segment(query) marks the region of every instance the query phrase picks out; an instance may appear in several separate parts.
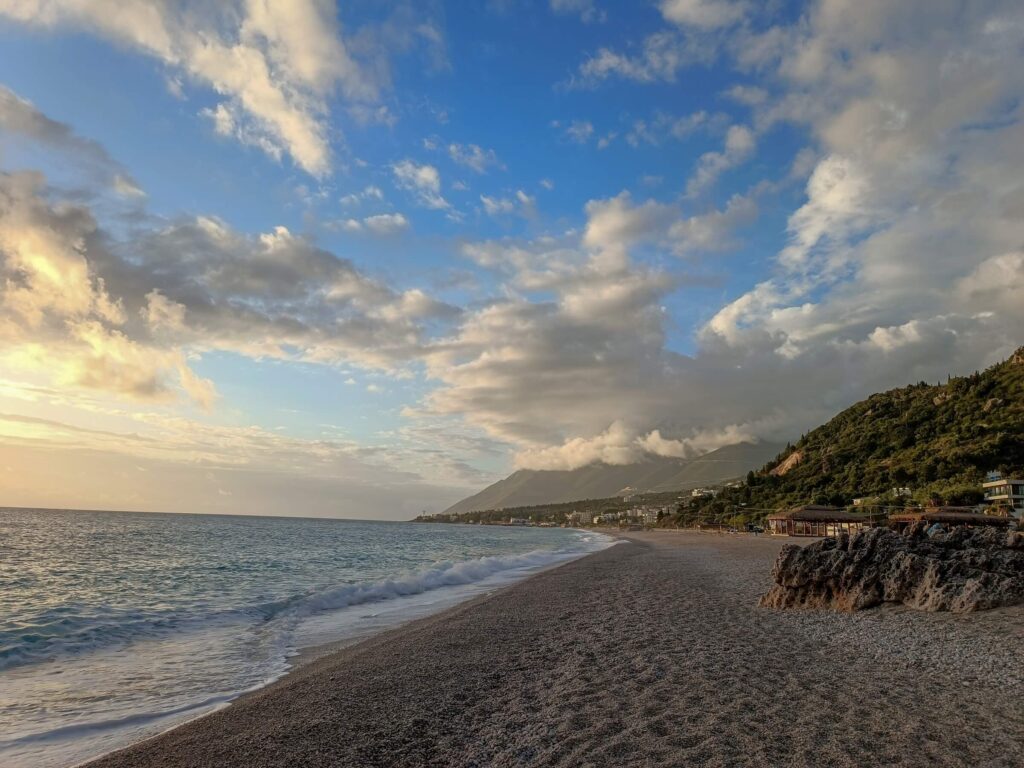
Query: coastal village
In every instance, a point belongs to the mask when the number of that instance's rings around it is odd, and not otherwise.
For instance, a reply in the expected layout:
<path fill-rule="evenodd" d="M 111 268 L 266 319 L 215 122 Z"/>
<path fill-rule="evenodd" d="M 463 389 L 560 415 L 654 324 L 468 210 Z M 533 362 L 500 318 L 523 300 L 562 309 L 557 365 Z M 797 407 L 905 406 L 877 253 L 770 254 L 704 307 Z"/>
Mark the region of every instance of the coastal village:
<path fill-rule="evenodd" d="M 935 498 L 928 503 L 917 503 L 910 487 L 894 487 L 888 496 L 895 499 L 906 498 L 903 505 L 879 504 L 877 498 L 857 497 L 846 507 L 811 504 L 775 509 L 726 508 L 716 514 L 710 503 L 724 491 L 741 487 L 743 481 L 734 481 L 718 487 L 694 488 L 685 493 L 644 495 L 627 488 L 619 497 L 563 504 L 494 510 L 458 515 L 435 514 L 420 516 L 419 521 L 511 526 L 631 529 L 691 529 L 716 532 L 821 537 L 849 533 L 880 526 L 901 530 L 919 522 L 942 527 L 976 526 L 1012 529 L 1024 528 L 1024 477 L 1003 477 L 993 470 L 978 489 L 982 499 L 974 505 L 948 505 Z"/>
<path fill-rule="evenodd" d="M 934 531 L 966 527 L 1020 530 L 1024 519 L 1024 347 L 1005 360 L 979 372 L 932 385 L 924 382 L 876 394 L 856 403 L 786 447 L 775 458 L 744 476 L 671 491 L 652 492 L 628 486 L 605 498 L 422 515 L 420 521 L 492 525 L 591 528 L 627 530 L 678 529 L 795 537 L 826 537 L 880 527 L 904 531 L 922 524 Z"/>

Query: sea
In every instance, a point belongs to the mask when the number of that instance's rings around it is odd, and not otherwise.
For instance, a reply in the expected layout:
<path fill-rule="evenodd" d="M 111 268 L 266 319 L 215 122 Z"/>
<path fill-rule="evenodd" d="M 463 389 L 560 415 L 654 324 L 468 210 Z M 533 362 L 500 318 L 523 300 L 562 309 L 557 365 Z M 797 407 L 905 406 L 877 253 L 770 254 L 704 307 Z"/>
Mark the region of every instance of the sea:
<path fill-rule="evenodd" d="M 283 675 L 303 649 L 370 638 L 375 634 L 612 544 L 608 536 L 572 529 L 385 522 L 301 518 L 18 509 L 0 509 L 0 765 L 9 768 L 64 768 L 135 742 L 210 711 Z"/>

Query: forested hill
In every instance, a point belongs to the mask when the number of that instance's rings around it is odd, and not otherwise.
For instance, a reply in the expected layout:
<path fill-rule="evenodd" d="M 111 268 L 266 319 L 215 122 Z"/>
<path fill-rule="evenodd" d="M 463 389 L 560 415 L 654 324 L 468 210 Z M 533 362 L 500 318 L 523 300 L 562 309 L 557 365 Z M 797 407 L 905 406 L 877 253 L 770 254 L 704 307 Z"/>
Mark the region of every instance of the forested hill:
<path fill-rule="evenodd" d="M 727 494 L 755 509 L 810 502 L 845 506 L 857 497 L 891 497 L 892 488 L 909 487 L 918 499 L 936 498 L 948 503 L 968 503 L 988 470 L 1017 473 L 1024 469 L 1024 346 L 1009 359 L 980 373 L 952 379 L 942 385 L 917 384 L 871 396 L 842 412 L 826 424 L 810 432 L 759 471 L 748 475 L 746 486 Z"/>

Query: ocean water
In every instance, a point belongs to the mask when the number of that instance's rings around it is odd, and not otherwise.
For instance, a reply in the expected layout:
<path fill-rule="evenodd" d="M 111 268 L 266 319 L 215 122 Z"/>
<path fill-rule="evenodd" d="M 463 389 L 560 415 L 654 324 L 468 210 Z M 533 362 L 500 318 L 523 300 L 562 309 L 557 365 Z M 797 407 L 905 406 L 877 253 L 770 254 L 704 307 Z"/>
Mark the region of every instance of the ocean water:
<path fill-rule="evenodd" d="M 254 517 L 0 509 L 0 764 L 6 768 L 71 766 L 227 704 L 236 695 L 273 681 L 288 669 L 289 660 L 302 648 L 340 640 L 360 638 L 506 584 L 544 568 L 608 546 L 608 537 L 576 530 Z"/>

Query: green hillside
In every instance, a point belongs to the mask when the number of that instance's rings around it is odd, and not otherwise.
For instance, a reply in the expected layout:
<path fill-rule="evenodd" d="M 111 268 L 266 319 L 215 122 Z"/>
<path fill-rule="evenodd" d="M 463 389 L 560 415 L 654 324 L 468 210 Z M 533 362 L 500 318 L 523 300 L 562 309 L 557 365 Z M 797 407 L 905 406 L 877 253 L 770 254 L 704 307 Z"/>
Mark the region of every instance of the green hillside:
<path fill-rule="evenodd" d="M 932 498 L 948 504 L 973 503 L 980 499 L 980 482 L 990 469 L 1013 475 L 1024 469 L 1024 347 L 1011 358 L 980 373 L 954 379 L 939 385 L 921 383 L 871 396 L 801 438 L 758 472 L 749 473 L 745 487 L 726 490 L 712 504 L 725 512 L 746 507 L 752 511 L 808 502 L 841 506 L 850 504 L 855 497 L 874 497 L 879 504 L 902 502 L 892 493 L 894 488 L 909 488 L 916 499 L 926 502 Z"/>

